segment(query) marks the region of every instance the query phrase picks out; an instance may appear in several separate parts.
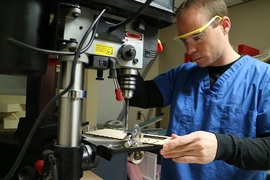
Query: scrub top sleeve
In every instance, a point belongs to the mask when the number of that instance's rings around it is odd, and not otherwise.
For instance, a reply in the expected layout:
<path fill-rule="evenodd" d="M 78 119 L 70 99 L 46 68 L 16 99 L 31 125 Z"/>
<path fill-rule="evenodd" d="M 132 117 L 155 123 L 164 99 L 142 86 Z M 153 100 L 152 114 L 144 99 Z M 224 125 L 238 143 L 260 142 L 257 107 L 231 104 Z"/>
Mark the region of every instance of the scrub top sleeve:
<path fill-rule="evenodd" d="M 197 65 L 193 63 L 184 63 L 184 64 L 169 70 L 166 72 L 162 74 L 161 74 L 155 78 L 153 80 L 159 89 L 163 97 L 164 103 L 163 102 L 163 107 L 164 107 L 171 104 L 171 102 L 172 96 L 175 91 L 175 87 L 177 83 L 181 83 L 188 77 L 190 73 L 192 68 L 197 67 Z"/>
<path fill-rule="evenodd" d="M 153 80 L 154 82 L 157 86 L 163 97 L 163 106 L 161 107 L 164 107 L 168 105 L 170 105 L 171 101 L 171 97 L 173 92 L 173 84 L 169 77 L 168 78 L 167 73 L 163 73 L 165 74 L 162 74 L 158 76 Z"/>

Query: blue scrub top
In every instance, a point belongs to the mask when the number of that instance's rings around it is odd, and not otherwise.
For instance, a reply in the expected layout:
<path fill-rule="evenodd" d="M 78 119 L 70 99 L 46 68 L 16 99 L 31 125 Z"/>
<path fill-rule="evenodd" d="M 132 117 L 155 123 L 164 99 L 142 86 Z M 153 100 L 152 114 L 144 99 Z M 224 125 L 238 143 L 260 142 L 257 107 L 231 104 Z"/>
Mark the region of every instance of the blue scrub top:
<path fill-rule="evenodd" d="M 208 69 L 199 67 L 193 63 L 187 63 L 172 69 L 158 76 L 154 80 L 164 97 L 164 106 L 170 105 L 170 120 L 167 133 L 169 136 L 173 133 L 180 135 L 185 135 L 200 130 L 222 134 L 232 134 L 239 137 L 254 138 L 262 134 L 270 132 L 270 65 L 249 56 L 244 56 L 237 61 L 225 72 L 220 77 L 210 90 L 210 83 Z M 238 168 L 223 161 L 215 161 L 208 164 L 186 164 L 176 163 L 169 159 L 162 159 L 162 180 L 187 180 L 200 179 L 237 180 L 266 179 L 266 171 L 249 171 Z"/>

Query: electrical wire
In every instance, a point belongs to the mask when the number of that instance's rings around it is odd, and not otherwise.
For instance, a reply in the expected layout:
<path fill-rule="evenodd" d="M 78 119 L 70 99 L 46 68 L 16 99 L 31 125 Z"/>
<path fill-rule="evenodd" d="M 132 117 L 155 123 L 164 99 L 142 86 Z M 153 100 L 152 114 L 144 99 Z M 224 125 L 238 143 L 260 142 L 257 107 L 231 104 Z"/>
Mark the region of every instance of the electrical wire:
<path fill-rule="evenodd" d="M 68 52 L 58 51 L 43 49 L 32 46 L 19 41 L 14 39 L 15 38 L 11 37 L 6 40 L 9 42 L 9 43 L 29 50 L 38 52 L 43 54 L 58 55 L 74 56 L 76 52 Z M 89 48 L 93 41 L 93 39 L 90 39 L 90 40 L 86 46 L 80 51 L 80 54 L 85 53 Z M 94 33 L 91 35 L 95 35 L 97 29 L 97 25 L 95 25 L 92 33 Z"/>
<path fill-rule="evenodd" d="M 15 38 L 11 37 L 6 40 L 11 44 L 13 44 L 19 47 L 20 47 L 30 50 L 38 52 L 45 54 L 61 55 L 75 55 L 75 52 L 68 52 L 56 51 L 43 49 L 35 47 L 29 45 L 14 39 Z"/>
<path fill-rule="evenodd" d="M 115 25 L 110 27 L 109 30 L 109 31 L 113 31 L 123 26 L 124 26 L 136 18 L 140 15 L 146 10 L 153 0 L 147 0 L 140 8 L 129 17 L 125 20 Z"/>
<path fill-rule="evenodd" d="M 87 51 L 90 47 L 93 42 L 94 38 L 91 38 L 87 45 L 79 52 L 82 53 L 83 53 Z M 94 37 L 96 33 L 98 25 L 96 24 L 94 27 L 94 29 L 92 33 L 92 37 Z"/>
<path fill-rule="evenodd" d="M 88 29 L 84 35 L 78 47 L 76 53 L 75 51 L 75 56 L 73 62 L 71 71 L 71 75 L 70 82 L 67 88 L 66 88 L 61 92 L 55 96 L 49 101 L 41 112 L 39 116 L 35 122 L 18 156 L 16 160 L 8 174 L 5 176 L 4 180 L 9 180 L 18 167 L 33 137 L 45 114 L 52 105 L 63 95 L 69 91 L 72 87 L 74 83 L 76 66 L 80 53 L 80 52 L 85 41 L 95 25 L 98 24 L 99 21 L 101 17 L 105 12 L 108 9 L 106 8 L 102 10 L 95 20 Z M 94 34 L 93 33 L 91 38 L 94 38 Z"/>

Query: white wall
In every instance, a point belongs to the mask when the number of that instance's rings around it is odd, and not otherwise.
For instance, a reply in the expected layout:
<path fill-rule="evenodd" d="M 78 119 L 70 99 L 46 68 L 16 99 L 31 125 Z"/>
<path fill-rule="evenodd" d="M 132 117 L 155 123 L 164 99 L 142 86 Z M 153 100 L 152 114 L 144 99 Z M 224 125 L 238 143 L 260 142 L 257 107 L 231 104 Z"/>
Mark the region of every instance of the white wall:
<path fill-rule="evenodd" d="M 230 33 L 230 40 L 233 47 L 237 49 L 238 44 L 245 44 L 253 47 L 258 49 L 262 52 L 270 47 L 270 0 L 255 0 L 250 2 L 237 6 L 229 8 L 229 14 L 232 23 L 232 27 Z"/>
<path fill-rule="evenodd" d="M 26 84 L 27 80 L 26 77 L 22 76 L 14 76 L 4 75 L 0 75 L 0 94 L 17 95 L 26 95 Z"/>
<path fill-rule="evenodd" d="M 107 78 L 109 74 L 109 70 L 105 71 L 104 72 L 104 80 L 102 81 L 98 81 L 98 98 L 97 119 L 98 123 L 105 123 L 110 120 L 115 120 L 117 119 L 119 114 L 123 108 L 124 103 L 124 99 L 123 101 L 117 101 L 115 95 L 115 87 L 112 79 L 109 79 Z"/>

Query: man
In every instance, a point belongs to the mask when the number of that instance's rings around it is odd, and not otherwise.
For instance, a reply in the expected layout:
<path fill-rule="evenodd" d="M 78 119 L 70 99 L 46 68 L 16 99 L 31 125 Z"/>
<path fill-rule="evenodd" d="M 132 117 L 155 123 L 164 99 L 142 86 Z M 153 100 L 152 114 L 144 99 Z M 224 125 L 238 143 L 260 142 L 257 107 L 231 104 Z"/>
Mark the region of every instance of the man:
<path fill-rule="evenodd" d="M 160 152 L 163 157 L 162 162 L 162 180 L 179 180 L 206 179 L 231 180 L 266 179 L 267 175 L 266 170 L 270 168 L 270 65 L 248 56 L 241 56 L 231 48 L 228 35 L 231 25 L 226 5 L 223 0 L 185 0 L 176 11 L 176 25 L 178 33 L 174 39 L 182 43 L 195 63 L 185 63 L 166 72 L 149 81 L 144 81 L 141 77 L 137 77 L 137 88 L 129 105 L 145 108 L 170 106 L 170 120 L 167 132 L 173 139 L 165 144 Z"/>

